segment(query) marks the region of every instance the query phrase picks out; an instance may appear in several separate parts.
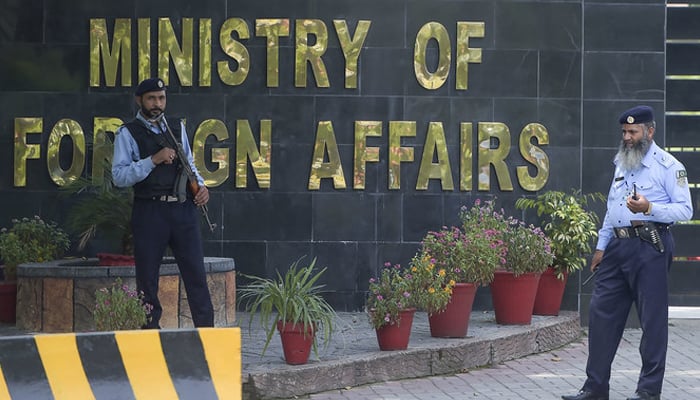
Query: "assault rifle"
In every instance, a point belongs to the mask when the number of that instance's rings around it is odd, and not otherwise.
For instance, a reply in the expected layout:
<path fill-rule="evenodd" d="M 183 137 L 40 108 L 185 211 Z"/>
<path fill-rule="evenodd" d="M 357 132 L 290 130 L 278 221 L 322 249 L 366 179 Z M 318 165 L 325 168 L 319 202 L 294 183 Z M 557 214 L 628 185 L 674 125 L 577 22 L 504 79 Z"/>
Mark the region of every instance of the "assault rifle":
<path fill-rule="evenodd" d="M 176 147 L 177 156 L 181 163 L 186 173 L 188 180 L 188 188 L 193 195 L 196 195 L 200 189 L 196 176 L 189 163 L 181 143 L 176 139 L 162 113 L 161 115 L 163 122 L 169 135 Z M 215 232 L 216 224 L 212 223 L 208 214 L 208 207 L 204 204 L 199 206 L 198 206 L 202 213 L 211 232 Z"/>

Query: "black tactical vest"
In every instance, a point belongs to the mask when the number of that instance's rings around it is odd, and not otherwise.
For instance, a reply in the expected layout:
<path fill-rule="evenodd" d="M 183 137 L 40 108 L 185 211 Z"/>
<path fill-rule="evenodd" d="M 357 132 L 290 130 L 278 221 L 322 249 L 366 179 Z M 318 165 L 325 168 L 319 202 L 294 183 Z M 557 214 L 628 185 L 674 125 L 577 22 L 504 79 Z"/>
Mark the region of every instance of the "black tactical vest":
<path fill-rule="evenodd" d="M 177 162 L 170 164 L 162 163 L 156 166 L 146 179 L 134 185 L 134 196 L 138 198 L 151 198 L 164 195 L 177 195 L 177 190 L 176 183 L 178 176 L 184 173 L 181 163 Z M 142 159 L 152 156 L 164 147 L 176 148 L 170 136 L 166 131 L 157 135 L 145 126 L 143 121 L 136 119 L 125 124 L 138 146 L 141 160 Z M 180 125 L 179 122 L 170 127 L 179 144 L 181 137 Z"/>

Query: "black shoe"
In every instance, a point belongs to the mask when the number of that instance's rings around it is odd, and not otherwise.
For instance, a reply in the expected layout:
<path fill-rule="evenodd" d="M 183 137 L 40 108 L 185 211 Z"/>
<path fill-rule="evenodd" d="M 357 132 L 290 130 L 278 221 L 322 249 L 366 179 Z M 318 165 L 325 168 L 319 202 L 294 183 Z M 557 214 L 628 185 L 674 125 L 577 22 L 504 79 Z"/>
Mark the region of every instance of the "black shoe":
<path fill-rule="evenodd" d="M 626 400 L 660 400 L 660 394 L 650 394 L 644 391 L 637 391 L 634 396 L 626 398 L 628 399 Z"/>
<path fill-rule="evenodd" d="M 585 390 L 581 390 L 578 394 L 574 395 L 568 395 L 562 396 L 562 400 L 609 400 L 609 395 L 596 394 L 592 392 Z"/>

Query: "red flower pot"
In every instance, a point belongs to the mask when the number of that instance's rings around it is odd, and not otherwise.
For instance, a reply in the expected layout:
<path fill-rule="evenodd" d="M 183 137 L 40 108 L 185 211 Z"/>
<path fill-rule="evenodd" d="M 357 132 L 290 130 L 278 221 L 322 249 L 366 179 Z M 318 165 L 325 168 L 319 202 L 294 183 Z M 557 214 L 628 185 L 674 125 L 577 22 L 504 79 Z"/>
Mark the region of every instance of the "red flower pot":
<path fill-rule="evenodd" d="M 451 298 L 446 308 L 443 311 L 429 315 L 429 324 L 432 337 L 441 337 L 452 338 L 465 337 L 467 334 L 470 316 L 477 288 L 476 284 L 470 283 L 457 283 L 453 289 Z"/>
<path fill-rule="evenodd" d="M 410 336 L 413 319 L 416 309 L 413 308 L 400 311 L 400 321 L 394 324 L 383 325 L 382 327 L 376 329 L 376 334 L 380 350 L 384 351 L 397 350 L 403 350 L 407 349 Z"/>
<path fill-rule="evenodd" d="M 565 271 L 564 275 L 564 279 L 558 279 L 554 270 L 550 267 L 542 274 L 539 283 L 534 305 L 533 312 L 534 315 L 540 315 L 555 316 L 559 314 L 564 291 L 568 275 Z"/>
<path fill-rule="evenodd" d="M 100 266 L 135 266 L 135 261 L 134 256 L 120 254 L 106 253 L 98 253 L 96 254 Z"/>
<path fill-rule="evenodd" d="M 280 334 L 284 354 L 286 363 L 292 365 L 298 365 L 307 363 L 308 361 L 315 334 L 313 327 L 310 326 L 304 329 L 304 325 L 300 323 L 296 324 L 278 321 L 277 328 Z"/>
<path fill-rule="evenodd" d="M 531 323 L 534 303 L 540 276 L 540 273 L 530 273 L 522 274 L 516 277 L 511 272 L 503 270 L 498 270 L 495 274 L 494 279 L 490 284 L 493 304 L 497 323 L 504 325 L 527 325 Z"/>
<path fill-rule="evenodd" d="M 17 289 L 17 285 L 15 281 L 10 282 L 0 282 L 0 322 L 9 323 L 16 323 L 16 307 Z"/>

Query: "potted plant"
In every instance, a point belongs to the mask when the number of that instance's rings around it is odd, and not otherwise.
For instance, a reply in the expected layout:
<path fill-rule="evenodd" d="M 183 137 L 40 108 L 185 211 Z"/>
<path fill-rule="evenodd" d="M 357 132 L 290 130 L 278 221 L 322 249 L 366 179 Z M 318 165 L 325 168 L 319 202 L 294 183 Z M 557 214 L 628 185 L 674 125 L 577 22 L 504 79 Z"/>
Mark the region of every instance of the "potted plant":
<path fill-rule="evenodd" d="M 95 291 L 95 308 L 93 314 L 96 331 L 132 330 L 141 329 L 147 322 L 152 306 L 143 302 L 143 294 L 137 292 L 126 284 L 122 283 L 121 278 L 117 278 L 113 284 L 109 287 L 101 288 Z"/>
<path fill-rule="evenodd" d="M 421 242 L 421 253 L 411 261 L 416 274 L 422 288 L 418 293 L 426 293 L 426 289 L 450 289 L 451 296 L 443 300 L 443 293 L 439 291 L 435 292 L 441 295 L 436 298 L 430 296 L 420 304 L 429 314 L 429 320 L 432 337 L 465 337 L 467 332 L 470 315 L 478 285 L 488 285 L 493 279 L 495 269 L 505 261 L 505 248 L 497 230 L 493 227 L 471 221 L 461 229 L 457 227 L 444 227 L 438 231 L 430 231 Z M 460 212 L 466 220 L 481 217 L 481 204 L 478 200 L 470 210 L 464 206 Z M 440 276 L 444 273 L 445 277 Z"/>
<path fill-rule="evenodd" d="M 2 297 L 0 301 L 0 322 L 14 322 L 16 314 L 16 271 L 19 264 L 31 262 L 43 262 L 61 257 L 69 247 L 70 243 L 68 235 L 53 222 L 45 222 L 38 215 L 31 218 L 13 219 L 11 228 L 1 228 L 0 233 L 0 257 L 4 263 L 4 282 L 0 283 L 0 293 Z"/>
<path fill-rule="evenodd" d="M 491 285 L 491 291 L 496 321 L 500 324 L 530 324 L 532 317 L 536 293 L 541 273 L 551 264 L 553 257 L 550 240 L 538 226 L 528 225 L 523 222 L 513 218 L 509 218 L 509 227 L 503 234 L 503 239 L 507 247 L 506 263 L 504 269 L 496 271 L 495 277 Z"/>
<path fill-rule="evenodd" d="M 402 269 L 400 264 L 393 265 L 387 261 L 379 272 L 378 277 L 369 279 L 369 293 L 366 304 L 366 308 L 371 324 L 375 329 L 380 350 L 402 350 L 407 348 L 410 337 L 411 328 L 415 311 L 415 298 L 412 292 L 413 285 L 411 274 Z"/>
<path fill-rule="evenodd" d="M 133 237 L 131 229 L 131 212 L 133 204 L 133 190 L 129 188 L 117 188 L 113 183 L 111 173 L 111 165 L 104 165 L 105 176 L 98 183 L 91 179 L 81 177 L 63 189 L 68 193 L 78 198 L 67 214 L 67 227 L 78 235 L 77 250 L 83 250 L 88 242 L 94 238 L 96 234 L 101 233 L 116 237 L 119 242 L 120 254 L 106 253 L 97 253 L 101 265 L 134 265 L 133 254 Z"/>
<path fill-rule="evenodd" d="M 577 190 L 573 190 L 569 193 L 558 191 L 547 191 L 534 198 L 519 198 L 514 205 L 519 209 L 535 209 L 539 218 L 545 216 L 544 231 L 551 241 L 554 260 L 551 265 L 541 278 L 535 303 L 534 314 L 539 315 L 558 315 L 568 275 L 583 268 L 586 262 L 585 255 L 591 252 L 591 241 L 597 237 L 598 216 L 593 212 L 586 209 L 590 201 L 604 200 L 606 198 L 600 193 L 592 193 L 583 195 Z"/>
<path fill-rule="evenodd" d="M 262 355 L 264 354 L 276 329 L 280 332 L 286 363 L 294 365 L 307 363 L 312 346 L 318 358 L 317 333 L 322 333 L 325 348 L 328 344 L 333 330 L 333 323 L 336 313 L 322 296 L 321 290 L 324 286 L 315 284 L 327 268 L 315 271 L 316 257 L 308 266 L 299 266 L 301 259 L 292 263 L 288 271 L 282 276 L 278 270 L 276 279 L 270 279 L 254 276 L 242 275 L 252 281 L 238 290 L 239 302 L 243 303 L 250 316 L 250 325 L 258 312 L 263 328 L 267 333 Z"/>
<path fill-rule="evenodd" d="M 436 337 L 462 337 L 466 336 L 470 314 L 476 290 L 474 284 L 458 283 L 448 275 L 447 269 L 443 267 L 437 267 L 437 260 L 424 250 L 412 257 L 410 269 L 410 276 L 413 288 L 410 292 L 414 293 L 415 302 L 420 308 L 428 313 L 431 336 Z"/>

